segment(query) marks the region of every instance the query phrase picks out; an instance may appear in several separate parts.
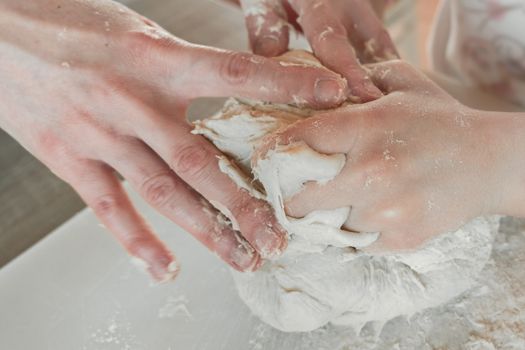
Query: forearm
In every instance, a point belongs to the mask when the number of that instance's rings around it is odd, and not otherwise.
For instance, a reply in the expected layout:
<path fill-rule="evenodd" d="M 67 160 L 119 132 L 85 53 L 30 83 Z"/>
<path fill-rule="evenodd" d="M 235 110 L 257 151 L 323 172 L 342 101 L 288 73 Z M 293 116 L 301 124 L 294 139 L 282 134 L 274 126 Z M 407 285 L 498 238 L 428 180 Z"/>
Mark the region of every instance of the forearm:
<path fill-rule="evenodd" d="M 425 71 L 425 74 L 443 89 L 466 106 L 479 110 L 490 111 L 520 112 L 525 110 L 523 107 L 504 100 L 492 94 L 490 94 L 474 86 L 466 86 L 453 79 L 434 71 Z"/>
<path fill-rule="evenodd" d="M 525 217 L 525 112 L 477 111 L 474 116 L 483 118 L 485 127 L 480 131 L 478 152 L 493 154 L 490 158 L 494 160 L 492 164 L 487 164 L 486 171 L 496 173 L 493 189 L 496 193 L 492 197 L 494 201 L 492 207 L 487 209 L 486 214 L 498 214 Z M 486 184 L 488 188 L 491 184 Z"/>
<path fill-rule="evenodd" d="M 499 214 L 525 217 L 525 157 L 525 112 L 523 107 L 509 102 L 475 87 L 464 86 L 456 81 L 436 72 L 425 72 L 435 83 L 463 104 L 472 108 L 474 118 L 482 118 L 486 126 L 479 138 L 479 152 L 497 152 L 495 165 L 487 168 L 486 171 L 499 171 L 498 181 L 493 188 L 498 192 L 493 194 L 494 203 L 487 208 L 486 214 Z"/>

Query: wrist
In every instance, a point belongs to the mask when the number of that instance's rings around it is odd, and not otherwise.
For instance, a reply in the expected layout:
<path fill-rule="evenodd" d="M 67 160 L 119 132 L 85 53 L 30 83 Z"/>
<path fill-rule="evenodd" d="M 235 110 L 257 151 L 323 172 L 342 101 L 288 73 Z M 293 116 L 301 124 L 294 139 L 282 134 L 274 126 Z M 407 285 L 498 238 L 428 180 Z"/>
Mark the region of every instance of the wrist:
<path fill-rule="evenodd" d="M 482 121 L 482 128 L 479 140 L 479 151 L 485 154 L 489 160 L 486 169 L 481 171 L 490 172 L 490 178 L 493 185 L 488 184 L 487 188 L 492 190 L 484 214 L 499 214 L 525 217 L 525 113 L 512 113 L 477 110 L 473 111 Z"/>

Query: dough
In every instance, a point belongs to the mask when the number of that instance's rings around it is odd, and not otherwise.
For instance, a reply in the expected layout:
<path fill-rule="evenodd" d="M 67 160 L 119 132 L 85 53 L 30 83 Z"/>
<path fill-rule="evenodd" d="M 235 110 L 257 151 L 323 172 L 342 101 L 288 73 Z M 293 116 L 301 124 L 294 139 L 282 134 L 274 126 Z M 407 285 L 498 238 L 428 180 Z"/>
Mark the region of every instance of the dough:
<path fill-rule="evenodd" d="M 251 157 L 263 137 L 310 115 L 310 111 L 292 107 L 229 99 L 219 113 L 210 118 L 196 122 L 194 132 L 205 136 L 239 165 L 239 169 L 226 158 L 219 159 L 220 167 L 240 186 L 260 198 L 264 198 L 273 206 L 277 219 L 289 234 L 289 246 L 282 256 L 272 261 L 267 261 L 259 271 L 248 273 L 232 272 L 240 296 L 253 313 L 265 322 L 282 331 L 310 331 L 329 323 L 352 326 L 359 329 L 370 321 L 385 321 L 403 314 L 407 315 L 444 303 L 468 289 L 489 258 L 498 223 L 498 217 L 477 218 L 457 231 L 444 233 L 427 243 L 417 251 L 382 255 L 370 255 L 359 250 L 375 241 L 379 233 L 356 233 L 341 229 L 350 212 L 349 206 L 327 211 L 315 211 L 300 219 L 286 217 L 282 201 L 298 192 L 306 181 L 327 182 L 336 177 L 346 162 L 343 154 L 320 154 L 304 143 L 295 143 L 275 148 L 251 168 Z M 312 58 L 304 53 L 293 53 L 285 59 L 293 63 L 295 57 L 299 56 L 298 64 L 306 64 Z M 254 178 L 247 179 L 241 170 Z"/>

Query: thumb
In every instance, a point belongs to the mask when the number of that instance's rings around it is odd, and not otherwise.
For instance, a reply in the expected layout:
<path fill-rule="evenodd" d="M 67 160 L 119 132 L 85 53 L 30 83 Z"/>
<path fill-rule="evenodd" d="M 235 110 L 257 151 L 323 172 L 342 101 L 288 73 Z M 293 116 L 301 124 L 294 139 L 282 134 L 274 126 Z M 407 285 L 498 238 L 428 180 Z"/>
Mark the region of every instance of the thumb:
<path fill-rule="evenodd" d="M 245 16 L 245 20 L 249 36 L 250 45 L 254 53 L 268 57 L 272 57 L 277 56 L 287 51 L 289 40 L 289 26 L 287 20 L 287 14 L 280 0 L 241 0 L 241 5 Z"/>
<path fill-rule="evenodd" d="M 189 98 L 206 97 L 242 97 L 278 103 L 290 103 L 318 108 L 329 108 L 344 102 L 347 90 L 346 81 L 339 75 L 323 67 L 316 67 L 290 62 L 283 62 L 247 53 L 235 52 L 197 45 L 190 45 L 180 52 L 177 59 L 176 76 L 171 80 L 178 85 L 174 89 L 184 89 L 183 93 Z"/>

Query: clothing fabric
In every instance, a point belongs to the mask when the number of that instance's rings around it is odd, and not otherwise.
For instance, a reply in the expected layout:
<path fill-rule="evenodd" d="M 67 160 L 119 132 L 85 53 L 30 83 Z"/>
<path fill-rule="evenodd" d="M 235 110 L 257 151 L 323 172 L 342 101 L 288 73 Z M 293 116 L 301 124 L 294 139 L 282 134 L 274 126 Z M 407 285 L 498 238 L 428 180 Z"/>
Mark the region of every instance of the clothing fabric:
<path fill-rule="evenodd" d="M 429 45 L 431 66 L 436 71 L 457 79 L 466 84 L 478 86 L 503 98 L 519 104 L 525 107 L 525 0 L 443 0 L 435 20 Z"/>

